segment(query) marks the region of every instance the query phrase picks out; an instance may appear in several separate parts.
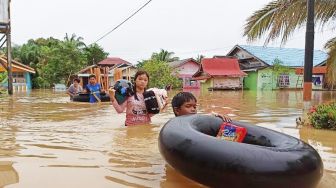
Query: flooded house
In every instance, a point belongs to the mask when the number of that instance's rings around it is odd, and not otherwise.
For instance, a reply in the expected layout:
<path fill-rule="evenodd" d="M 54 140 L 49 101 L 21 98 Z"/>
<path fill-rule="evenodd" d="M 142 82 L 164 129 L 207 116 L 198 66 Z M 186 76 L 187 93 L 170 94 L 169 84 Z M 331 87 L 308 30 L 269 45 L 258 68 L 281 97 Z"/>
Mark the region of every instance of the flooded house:
<path fill-rule="evenodd" d="M 200 65 L 197 61 L 192 58 L 188 58 L 188 59 L 181 60 L 170 62 L 169 61 L 169 65 L 172 69 L 173 67 L 173 74 L 177 76 L 182 82 L 182 85 L 183 89 L 199 89 L 200 87 L 200 81 L 198 80 L 193 79 L 192 76 L 200 69 Z"/>
<path fill-rule="evenodd" d="M 240 70 L 238 59 L 234 57 L 215 57 L 213 58 L 203 58 L 201 62 L 201 66 L 199 70 L 193 75 L 193 79 L 200 80 L 202 89 L 215 90 L 238 89 L 243 89 L 243 79 L 247 74 Z"/>
<path fill-rule="evenodd" d="M 120 80 L 118 79 L 123 79 L 127 80 L 132 81 L 136 72 L 137 72 L 137 68 L 132 64 L 120 58 L 115 58 L 117 57 L 111 58 L 107 58 L 98 63 L 98 66 L 105 67 L 109 67 L 109 75 L 111 75 L 109 79 L 109 84 L 110 86 L 114 85 L 115 81 Z"/>
<path fill-rule="evenodd" d="M 237 57 L 239 60 L 239 65 L 242 71 L 243 71 L 249 75 L 244 78 L 244 89 L 259 90 L 265 90 L 280 89 L 284 88 L 289 89 L 299 89 L 303 88 L 303 76 L 302 72 L 304 64 L 304 49 L 271 47 L 255 46 L 243 45 L 235 45 L 227 55 Z M 325 68 L 316 68 L 324 66 L 322 64 L 327 58 L 327 54 L 320 50 L 314 50 L 314 55 L 313 64 L 314 68 L 313 75 L 313 82 L 314 80 L 313 89 L 322 89 L 325 77 Z M 279 69 L 287 70 L 283 72 Z M 280 69 L 275 68 L 280 66 Z"/>
<path fill-rule="evenodd" d="M 78 72 L 77 77 L 81 80 L 80 85 L 84 86 L 88 84 L 88 79 L 89 75 L 93 74 L 96 75 L 98 83 L 101 83 L 104 90 L 107 90 L 108 88 L 113 86 L 116 80 L 120 79 L 124 79 L 131 80 L 133 79 L 137 69 L 130 63 L 120 58 L 114 57 L 109 57 L 97 63 L 97 65 L 92 65 L 85 68 Z"/>
<path fill-rule="evenodd" d="M 12 65 L 13 85 L 13 90 L 16 91 L 27 91 L 31 89 L 32 89 L 32 74 L 36 73 L 34 69 L 31 67 L 27 65 L 25 65 L 15 60 L 12 60 Z M 0 73 L 8 72 L 7 71 L 7 67 L 8 67 L 7 63 L 7 59 L 5 56 L 1 56 L 0 59 Z M 4 79 L 0 84 L 0 86 L 7 88 L 8 86 L 8 79 Z"/>

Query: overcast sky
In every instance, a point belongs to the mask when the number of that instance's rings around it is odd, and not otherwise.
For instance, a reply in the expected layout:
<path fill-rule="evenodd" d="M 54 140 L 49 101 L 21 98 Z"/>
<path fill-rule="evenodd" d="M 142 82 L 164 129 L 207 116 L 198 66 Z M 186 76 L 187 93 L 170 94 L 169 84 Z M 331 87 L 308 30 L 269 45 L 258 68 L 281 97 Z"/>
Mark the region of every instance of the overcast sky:
<path fill-rule="evenodd" d="M 252 43 L 247 43 L 246 38 L 242 37 L 245 20 L 255 11 L 267 4 L 271 0 L 236 0 L 232 1 L 222 0 L 154 0 L 127 22 L 103 39 L 97 43 L 110 53 L 109 57 L 119 57 L 132 63 L 149 58 L 152 53 L 163 49 L 174 52 L 176 56 L 183 58 L 196 57 L 200 54 L 210 57 L 214 55 L 224 55 L 236 44 L 263 45 L 263 40 Z M 66 33 L 83 37 L 86 44 L 92 43 L 111 30 L 148 1 L 148 0 L 43 0 L 12 0 L 11 6 L 12 28 L 12 41 L 16 44 L 24 44 L 30 39 L 53 37 L 63 39 Z M 332 30 L 327 27 L 322 32 L 319 28 L 315 30 L 315 49 L 322 49 L 325 42 L 332 37 Z M 284 47 L 304 48 L 305 29 L 302 29 L 294 34 Z M 280 46 L 280 42 L 273 42 L 268 46 Z"/>

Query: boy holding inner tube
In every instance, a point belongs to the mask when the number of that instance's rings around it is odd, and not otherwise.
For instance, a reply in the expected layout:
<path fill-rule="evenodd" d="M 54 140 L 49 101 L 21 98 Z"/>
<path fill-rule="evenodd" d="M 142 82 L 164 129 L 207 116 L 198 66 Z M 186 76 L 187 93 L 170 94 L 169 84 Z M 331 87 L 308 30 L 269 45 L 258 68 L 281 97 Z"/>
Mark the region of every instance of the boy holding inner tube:
<path fill-rule="evenodd" d="M 173 97 L 172 102 L 172 106 L 175 116 L 179 116 L 191 114 L 196 114 L 197 112 L 197 100 L 195 96 L 192 93 L 188 92 L 180 92 Z M 232 120 L 228 117 L 223 116 L 215 113 L 212 114 L 216 116 L 216 117 L 220 117 L 224 122 L 231 122 Z"/>

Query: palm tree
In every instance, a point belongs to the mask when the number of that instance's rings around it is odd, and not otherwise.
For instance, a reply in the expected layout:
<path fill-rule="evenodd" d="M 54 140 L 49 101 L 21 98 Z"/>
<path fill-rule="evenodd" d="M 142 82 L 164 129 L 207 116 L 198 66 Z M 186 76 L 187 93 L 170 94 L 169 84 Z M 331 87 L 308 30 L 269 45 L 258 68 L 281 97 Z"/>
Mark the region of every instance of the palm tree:
<path fill-rule="evenodd" d="M 203 55 L 198 55 L 196 58 L 196 62 L 201 63 L 202 59 L 206 57 Z"/>
<path fill-rule="evenodd" d="M 72 34 L 70 38 L 69 37 L 67 33 L 66 34 L 65 38 L 64 36 L 64 41 L 70 43 L 74 43 L 76 47 L 81 48 L 87 47 L 86 46 L 86 44 L 82 41 L 83 39 L 83 37 L 77 37 L 76 34 Z"/>
<path fill-rule="evenodd" d="M 283 45 L 287 41 L 294 31 L 304 26 L 307 20 L 307 0 L 274 0 L 259 10 L 253 13 L 253 15 L 248 18 L 244 30 L 244 36 L 247 36 L 248 41 L 253 41 L 259 39 L 266 34 L 267 36 L 264 44 L 267 45 L 271 41 L 277 38 L 281 37 L 281 42 Z M 335 25 L 336 11 L 336 1 L 328 0 L 315 0 L 315 22 L 323 28 L 329 25 Z M 327 83 L 333 86 L 336 82 L 335 66 L 336 68 L 336 39 L 334 38 L 326 42 L 325 48 L 327 51 L 329 56 L 327 62 Z"/>
<path fill-rule="evenodd" d="M 180 59 L 177 57 L 172 57 L 174 54 L 174 52 L 169 52 L 166 50 L 161 49 L 159 53 L 156 53 L 156 52 L 152 54 L 151 59 L 154 60 L 168 62 L 170 62 L 175 61 Z"/>
<path fill-rule="evenodd" d="M 327 64 L 326 62 L 327 68 L 327 72 L 326 79 L 327 77 L 327 82 L 331 87 L 333 89 L 335 84 L 336 78 L 336 37 L 328 41 L 325 45 L 325 47 L 328 51 L 329 58 L 327 60 Z"/>

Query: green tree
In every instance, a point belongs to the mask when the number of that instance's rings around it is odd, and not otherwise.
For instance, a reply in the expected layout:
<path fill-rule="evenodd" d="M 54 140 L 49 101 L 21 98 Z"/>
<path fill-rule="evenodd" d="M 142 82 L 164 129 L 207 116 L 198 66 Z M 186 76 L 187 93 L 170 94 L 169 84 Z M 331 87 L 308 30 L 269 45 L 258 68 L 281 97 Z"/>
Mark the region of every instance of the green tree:
<path fill-rule="evenodd" d="M 154 87 L 163 88 L 167 85 L 170 84 L 174 87 L 177 88 L 181 87 L 181 82 L 176 76 L 172 75 L 172 69 L 166 62 L 162 61 L 153 60 L 149 60 L 143 65 L 142 69 L 148 72 L 150 76 L 149 88 L 150 87 Z"/>
<path fill-rule="evenodd" d="M 86 46 L 86 45 L 82 40 L 84 39 L 81 37 L 77 37 L 76 34 L 72 34 L 70 38 L 66 32 L 66 36 L 64 38 L 64 42 L 66 42 L 73 43 L 76 47 L 81 48 L 87 47 Z"/>
<path fill-rule="evenodd" d="M 13 56 L 17 59 L 24 64 L 31 66 L 34 68 L 37 63 L 39 62 L 40 54 L 40 46 L 38 46 L 35 42 L 31 40 L 32 41 L 28 41 L 28 43 L 21 46 L 18 54 Z"/>
<path fill-rule="evenodd" d="M 39 38 L 34 40 L 32 39 L 25 44 L 15 47 L 15 53 L 13 53 L 13 57 L 23 63 L 30 66 L 36 70 L 36 74 L 33 75 L 33 88 L 49 87 L 57 83 L 62 83 L 66 84 L 70 76 L 87 66 L 94 58 L 95 63 L 106 58 L 107 54 L 97 43 L 86 47 L 82 37 L 77 37 L 74 33 L 70 37 L 67 33 L 63 40 L 59 40 L 51 37 L 49 38 Z"/>
<path fill-rule="evenodd" d="M 152 54 L 151 59 L 152 60 L 167 62 L 170 62 L 175 61 L 180 59 L 177 57 L 172 57 L 174 56 L 174 52 L 169 52 L 166 50 L 161 49 L 159 53 L 156 53 L 156 52 Z"/>
<path fill-rule="evenodd" d="M 8 75 L 7 72 L 0 72 L 0 85 L 6 78 L 7 80 Z"/>
<path fill-rule="evenodd" d="M 105 59 L 106 59 L 109 54 L 110 53 L 105 52 L 101 46 L 100 46 L 96 43 L 90 45 L 85 48 L 84 49 L 84 53 L 86 57 L 88 64 L 96 64 L 101 61 Z"/>
<path fill-rule="evenodd" d="M 142 61 L 138 61 L 136 65 L 136 66 L 138 69 L 143 67 L 145 63 L 149 61 L 150 60 L 140 60 Z"/>
<path fill-rule="evenodd" d="M 244 36 L 247 36 L 248 41 L 253 41 L 259 39 L 265 35 L 266 35 L 265 45 L 271 41 L 280 37 L 283 45 L 296 30 L 304 26 L 307 20 L 307 0 L 274 0 L 266 5 L 261 9 L 253 13 L 253 15 L 248 18 L 244 30 Z M 328 0 L 315 0 L 315 22 L 320 25 L 322 29 L 330 25 L 335 25 L 336 5 L 336 1 Z M 329 57 L 327 61 L 327 81 L 329 85 L 334 85 L 336 82 L 335 70 L 336 56 L 336 38 L 333 38 L 326 43 L 325 47 L 328 52 Z"/>
<path fill-rule="evenodd" d="M 280 60 L 276 58 L 277 59 L 274 59 L 272 68 L 273 70 L 273 72 L 276 78 L 281 74 L 287 74 L 289 73 L 291 69 L 287 66 L 285 66 L 283 62 Z"/>
<path fill-rule="evenodd" d="M 285 74 L 289 74 L 290 70 L 291 70 L 290 67 L 284 65 L 282 61 L 276 58 L 277 59 L 274 59 L 272 67 L 273 73 L 273 77 L 272 75 L 273 81 L 274 79 L 279 87 L 279 76 Z"/>

